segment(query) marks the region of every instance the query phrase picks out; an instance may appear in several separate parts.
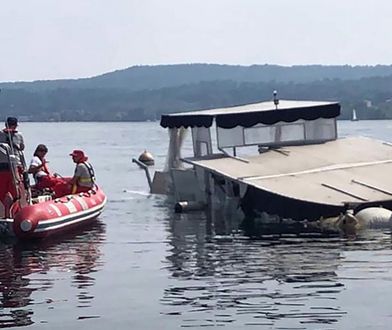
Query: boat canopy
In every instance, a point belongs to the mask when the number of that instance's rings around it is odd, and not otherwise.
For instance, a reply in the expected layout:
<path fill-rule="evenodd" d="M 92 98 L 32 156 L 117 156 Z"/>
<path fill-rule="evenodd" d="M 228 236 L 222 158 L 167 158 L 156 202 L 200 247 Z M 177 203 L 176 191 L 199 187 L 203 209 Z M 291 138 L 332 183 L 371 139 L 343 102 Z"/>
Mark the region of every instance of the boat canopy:
<path fill-rule="evenodd" d="M 336 102 L 297 101 L 289 100 L 280 100 L 276 106 L 273 100 L 271 101 L 221 108 L 161 115 L 161 126 L 165 128 L 196 127 L 211 127 L 215 118 L 217 127 L 229 129 L 238 126 L 247 127 L 251 127 L 257 124 L 271 125 L 280 122 L 293 122 L 299 120 L 315 120 L 321 118 L 328 119 L 337 117 L 340 113 L 340 104 Z"/>

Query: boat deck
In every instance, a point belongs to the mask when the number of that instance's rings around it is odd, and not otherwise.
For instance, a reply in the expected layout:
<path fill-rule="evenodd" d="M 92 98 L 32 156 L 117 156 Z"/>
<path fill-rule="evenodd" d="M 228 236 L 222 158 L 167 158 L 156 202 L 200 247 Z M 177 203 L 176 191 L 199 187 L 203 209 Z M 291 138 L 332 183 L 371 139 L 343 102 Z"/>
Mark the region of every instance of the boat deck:
<path fill-rule="evenodd" d="M 197 158 L 187 158 L 183 161 L 224 176 L 231 180 L 244 183 L 257 188 L 290 198 L 306 201 L 339 206 L 349 203 L 357 203 L 392 200 L 392 144 L 364 137 L 348 137 L 320 144 L 284 147 L 279 149 L 271 149 L 261 154 L 239 159 L 223 155 L 215 155 L 211 157 Z"/>

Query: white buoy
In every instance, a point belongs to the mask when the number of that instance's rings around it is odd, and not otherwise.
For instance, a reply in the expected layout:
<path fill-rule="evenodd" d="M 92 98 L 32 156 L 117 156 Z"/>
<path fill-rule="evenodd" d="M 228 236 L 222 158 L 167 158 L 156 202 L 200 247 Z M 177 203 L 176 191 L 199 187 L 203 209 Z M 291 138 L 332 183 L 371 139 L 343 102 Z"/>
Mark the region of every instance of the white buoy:
<path fill-rule="evenodd" d="M 145 150 L 139 157 L 138 160 L 144 164 L 148 166 L 153 166 L 155 162 L 154 159 L 153 155 L 149 152 Z"/>
<path fill-rule="evenodd" d="M 392 215 L 392 211 L 381 207 L 369 207 L 362 210 L 355 214 L 355 216 L 358 220 L 362 227 L 371 228 L 388 228 L 391 224 Z"/>

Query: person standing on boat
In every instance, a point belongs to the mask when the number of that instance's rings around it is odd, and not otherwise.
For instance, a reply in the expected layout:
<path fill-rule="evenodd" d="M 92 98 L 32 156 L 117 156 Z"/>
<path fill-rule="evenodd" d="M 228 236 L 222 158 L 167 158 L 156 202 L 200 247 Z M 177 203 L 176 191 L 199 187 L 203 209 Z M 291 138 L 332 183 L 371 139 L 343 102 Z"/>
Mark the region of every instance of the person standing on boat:
<path fill-rule="evenodd" d="M 60 178 L 55 174 L 51 175 L 47 166 L 47 161 L 45 157 L 48 151 L 47 146 L 43 144 L 39 144 L 36 148 L 27 173 L 33 174 L 34 179 L 36 184 L 35 187 L 36 189 L 41 190 L 48 188 L 52 189 L 54 191 L 56 190 L 55 186 L 64 183 L 64 179 Z"/>
<path fill-rule="evenodd" d="M 18 123 L 17 118 L 13 117 L 8 117 L 5 122 L 5 127 L 0 133 L 0 143 L 6 143 L 10 145 L 12 150 L 13 150 L 17 160 L 18 164 L 25 168 L 24 160 L 23 151 L 25 147 L 23 136 L 17 129 Z"/>
<path fill-rule="evenodd" d="M 4 143 L 10 145 L 10 156 L 9 161 L 7 156 L 1 160 L 4 167 L 4 162 L 6 160 L 5 169 L 8 174 L 7 185 L 3 181 L 4 186 L 8 186 L 7 190 L 12 195 L 12 199 L 19 198 L 22 203 L 27 203 L 30 198 L 30 184 L 25 160 L 23 152 L 25 146 L 23 136 L 17 129 L 18 121 L 16 117 L 8 117 L 5 122 L 5 128 L 0 131 L 0 143 Z"/>

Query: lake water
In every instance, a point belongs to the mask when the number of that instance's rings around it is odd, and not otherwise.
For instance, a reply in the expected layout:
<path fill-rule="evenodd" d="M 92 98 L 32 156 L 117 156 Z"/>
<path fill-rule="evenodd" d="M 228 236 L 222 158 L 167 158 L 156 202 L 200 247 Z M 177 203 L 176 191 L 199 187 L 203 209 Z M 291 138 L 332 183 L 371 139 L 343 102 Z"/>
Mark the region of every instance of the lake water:
<path fill-rule="evenodd" d="M 4 241 L 0 243 L 0 327 L 23 326 L 34 329 L 174 329 L 178 328 L 273 329 L 388 329 L 391 321 L 392 271 L 391 232 L 387 230 L 366 231 L 354 240 L 336 237 L 326 238 L 301 238 L 293 236 L 264 239 L 250 239 L 236 230 L 236 225 L 222 218 L 214 221 L 205 213 L 175 214 L 172 205 L 164 197 L 149 195 L 145 174 L 131 163 L 131 158 L 136 157 L 146 148 L 154 154 L 158 169 L 164 165 L 168 140 L 167 132 L 159 127 L 159 123 L 22 123 L 20 127 L 27 143 L 26 154 L 28 160 L 38 142 L 48 144 L 51 169 L 65 175 L 72 175 L 74 166 L 68 154 L 75 148 L 85 150 L 95 168 L 98 181 L 108 196 L 108 204 L 96 224 L 83 230 L 59 239 L 27 244 Z M 391 141 L 392 121 L 338 122 L 340 135 L 363 135 Z"/>

